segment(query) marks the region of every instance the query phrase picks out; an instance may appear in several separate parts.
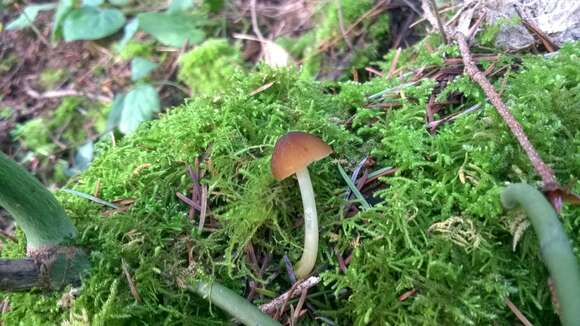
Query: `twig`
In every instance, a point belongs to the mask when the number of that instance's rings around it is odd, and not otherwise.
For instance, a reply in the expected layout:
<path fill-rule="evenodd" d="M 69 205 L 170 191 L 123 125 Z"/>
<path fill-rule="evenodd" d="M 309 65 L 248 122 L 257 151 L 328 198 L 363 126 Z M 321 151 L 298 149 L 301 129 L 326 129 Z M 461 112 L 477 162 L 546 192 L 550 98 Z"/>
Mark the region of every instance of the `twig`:
<path fill-rule="evenodd" d="M 394 74 L 395 71 L 397 67 L 398 61 L 400 57 L 402 50 L 402 49 L 403 48 L 399 47 L 396 52 L 394 57 L 392 61 L 388 72 L 386 76 L 386 79 L 390 79 Z"/>
<path fill-rule="evenodd" d="M 275 312 L 278 307 L 282 306 L 284 302 L 295 297 L 304 290 L 311 288 L 317 285 L 320 281 L 320 277 L 312 276 L 301 282 L 297 282 L 296 284 L 294 293 L 290 293 L 291 290 L 288 291 L 269 302 L 269 303 L 261 305 L 260 308 L 264 313 L 271 314 Z"/>
<path fill-rule="evenodd" d="M 442 36 L 443 40 L 445 44 L 449 44 L 449 41 L 445 32 L 444 27 L 441 20 L 437 7 L 435 0 L 430 0 L 430 1 L 433 11 L 435 17 L 437 22 L 438 28 L 439 29 Z"/>
<path fill-rule="evenodd" d="M 473 62 L 465 36 L 461 33 L 457 33 L 455 37 L 458 43 L 460 51 L 462 55 L 465 68 L 471 79 L 478 83 L 485 93 L 489 100 L 494 106 L 502 117 L 526 153 L 535 169 L 542 179 L 545 190 L 552 190 L 560 187 L 551 168 L 544 163 L 524 132 L 522 127 L 509 111 L 507 107 L 503 102 L 500 97 L 491 84 Z"/>
<path fill-rule="evenodd" d="M 391 0 L 381 0 L 376 5 L 366 12 L 361 16 L 347 28 L 343 35 L 336 37 L 332 37 L 327 40 L 322 42 L 318 49 L 316 51 L 306 58 L 302 59 L 299 63 L 303 62 L 319 54 L 324 52 L 338 43 L 342 37 L 349 35 L 358 25 L 366 19 L 377 15 L 381 13 L 388 6 L 386 6 Z M 385 8 L 381 7 L 385 6 Z"/>
<path fill-rule="evenodd" d="M 283 301 L 281 307 L 278 309 L 277 310 L 274 316 L 275 321 L 276 320 L 279 320 L 285 310 L 289 300 L 293 297 L 295 292 L 296 292 L 296 288 L 299 283 L 294 283 L 287 293 L 289 294 Z"/>
<path fill-rule="evenodd" d="M 365 70 L 370 73 L 374 74 L 380 77 L 384 77 L 384 74 L 377 70 L 371 67 L 365 67 Z"/>
<path fill-rule="evenodd" d="M 192 200 L 188 198 L 184 195 L 179 192 L 176 192 L 176 196 L 185 203 L 191 207 L 192 207 L 196 209 L 201 210 L 201 206 L 197 203 L 193 202 Z"/>
<path fill-rule="evenodd" d="M 263 34 L 261 32 L 259 28 L 257 17 L 256 8 L 256 0 L 251 0 L 250 6 L 251 12 L 251 17 L 252 27 L 254 32 L 260 41 L 263 42 L 264 40 Z"/>
<path fill-rule="evenodd" d="M 5 238 L 14 242 L 16 242 L 18 241 L 16 237 L 4 230 L 0 229 L 0 237 L 5 237 Z"/>
<path fill-rule="evenodd" d="M 517 307 L 512 301 L 507 298 L 506 298 L 505 302 L 508 307 L 520 321 L 525 326 L 534 326 Z"/>
<path fill-rule="evenodd" d="M 132 296 L 134 297 L 138 304 L 142 304 L 142 301 L 134 284 L 134 282 L 128 270 L 128 266 L 124 259 L 122 259 L 122 269 L 127 279 Z"/>
<path fill-rule="evenodd" d="M 342 6 L 342 0 L 336 0 L 337 6 L 337 11 L 339 23 L 339 27 L 341 31 L 343 38 L 345 42 L 352 51 L 353 47 L 353 46 L 349 38 L 347 37 L 344 24 L 344 20 Z"/>
<path fill-rule="evenodd" d="M 550 37 L 543 32 L 532 20 L 525 17 L 524 16 L 519 7 L 514 5 L 514 8 L 518 15 L 522 19 L 522 23 L 527 30 L 533 35 L 535 36 L 541 41 L 548 52 L 556 52 L 560 48 L 552 41 Z"/>
<path fill-rule="evenodd" d="M 204 226 L 207 213 L 208 192 L 208 185 L 204 184 L 201 189 L 202 189 L 201 194 L 201 203 L 200 216 L 198 229 L 200 233 L 203 231 Z"/>
<path fill-rule="evenodd" d="M 302 312 L 302 308 L 305 302 L 307 296 L 308 290 L 309 289 L 305 289 L 303 290 L 302 290 L 299 301 L 296 307 L 294 314 L 293 313 L 291 324 L 296 324 L 296 321 L 304 314 L 300 313 Z"/>
<path fill-rule="evenodd" d="M 105 96 L 101 95 L 97 95 L 79 91 L 72 89 L 57 90 L 49 91 L 42 93 L 40 93 L 25 85 L 25 91 L 27 94 L 29 96 L 36 99 L 53 98 L 57 98 L 71 96 L 83 96 L 96 101 L 105 102 L 109 103 L 112 102 L 112 98 Z"/>

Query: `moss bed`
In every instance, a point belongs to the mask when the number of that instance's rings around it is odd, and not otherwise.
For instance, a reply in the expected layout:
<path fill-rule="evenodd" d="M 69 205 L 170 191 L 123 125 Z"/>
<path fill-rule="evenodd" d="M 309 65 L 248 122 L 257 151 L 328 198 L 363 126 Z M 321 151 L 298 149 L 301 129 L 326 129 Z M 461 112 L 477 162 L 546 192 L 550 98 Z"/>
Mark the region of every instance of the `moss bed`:
<path fill-rule="evenodd" d="M 208 276 L 244 295 L 248 294 L 250 281 L 261 285 L 253 303 L 263 304 L 290 288 L 282 257 L 287 254 L 293 263 L 300 257 L 303 236 L 300 195 L 295 179 L 276 182 L 270 172 L 270 155 L 276 139 L 290 129 L 316 133 L 331 145 L 336 153 L 310 168 L 320 216 L 321 240 L 316 270 L 323 282 L 309 291 L 308 302 L 313 313 L 301 319 L 301 323 L 426 325 L 433 324 L 513 324 L 516 318 L 504 303 L 507 297 L 535 324 L 558 324 L 558 318 L 551 303 L 547 269 L 542 264 L 536 238 L 531 229 L 524 232 L 513 251 L 514 233 L 521 231 L 522 212 L 502 210 L 499 193 L 508 182 L 540 183 L 523 151 L 480 89 L 463 75 L 448 84 L 442 93 L 463 92 L 462 109 L 481 102 L 482 108 L 439 127 L 435 135 L 425 130 L 425 107 L 435 83 L 427 79 L 401 91 L 401 107 L 385 109 L 367 108 L 367 97 L 398 85 L 399 81 L 378 78 L 366 83 L 323 83 L 301 78 L 299 72 L 262 69 L 256 73 L 236 75 L 222 95 L 196 98 L 141 127 L 134 135 L 119 142 L 103 141 L 97 145 L 98 158 L 84 174 L 68 183 L 70 188 L 90 194 L 99 188 L 98 197 L 123 206 L 114 210 L 62 191 L 56 193 L 79 229 L 79 244 L 89 251 L 92 268 L 77 298 L 68 306 L 57 305 L 64 293 L 23 293 L 6 295 L 12 309 L 1 317 L 7 324 L 178 325 L 228 324 L 228 317 L 202 299 L 178 286 L 185 280 Z M 545 161 L 553 167 L 559 181 L 580 192 L 580 114 L 579 44 L 568 44 L 550 59 L 537 54 L 504 61 L 516 69 L 493 82 Z M 370 154 L 378 167 L 398 167 L 398 173 L 382 178 L 381 185 L 372 195 L 373 207 L 348 217 L 344 215 L 346 185 L 336 168 L 339 162 L 350 174 L 362 158 Z M 192 183 L 186 167 L 195 164 L 196 157 L 201 157 L 202 183 L 209 187 L 207 230 L 199 234 L 196 221 L 188 221 L 188 207 L 176 197 L 176 191 L 188 195 Z M 577 253 L 580 242 L 579 208 L 565 203 L 560 216 Z M 402 63 L 413 55 L 419 64 L 441 64 L 442 57 L 457 54 L 456 47 L 444 47 L 427 57 L 419 48 L 401 56 Z M 259 258 L 269 252 L 271 261 L 260 275 L 246 258 L 245 249 L 251 243 Z M 25 255 L 23 234 L 18 243 L 5 247 L 3 256 L 18 257 Z M 125 261 L 142 302 L 135 301 L 122 268 Z M 336 252 L 353 257 L 345 273 L 339 268 Z M 412 289 L 414 294 L 402 301 L 399 297 Z M 255 90 L 270 82 L 272 86 L 256 94 Z"/>

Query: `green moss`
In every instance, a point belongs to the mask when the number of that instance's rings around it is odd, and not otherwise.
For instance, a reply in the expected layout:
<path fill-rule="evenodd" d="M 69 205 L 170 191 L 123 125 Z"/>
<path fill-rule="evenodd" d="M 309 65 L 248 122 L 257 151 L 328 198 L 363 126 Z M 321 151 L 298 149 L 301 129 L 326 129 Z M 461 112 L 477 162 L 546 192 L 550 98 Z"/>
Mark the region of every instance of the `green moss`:
<path fill-rule="evenodd" d="M 382 15 L 377 19 L 364 20 L 359 29 L 364 31 L 363 38 L 350 49 L 342 36 L 338 12 L 337 1 L 324 2 L 317 12 L 317 28 L 303 36 L 288 48 L 298 58 L 297 52 L 300 52 L 304 60 L 302 70 L 302 76 L 312 78 L 320 75 L 326 76 L 339 67 L 348 73 L 353 69 L 362 69 L 372 61 L 379 58 L 379 45 L 388 43 L 390 19 L 388 15 Z M 340 2 L 343 22 L 343 28 L 347 28 L 375 5 L 375 1 L 367 0 L 346 0 Z M 319 47 L 324 43 L 338 37 L 339 39 L 333 47 L 332 55 L 328 58 L 318 53 Z M 356 39 L 349 35 L 351 41 Z M 335 62 L 337 57 L 341 62 Z"/>
<path fill-rule="evenodd" d="M 104 132 L 106 125 L 106 116 L 109 108 L 97 103 L 93 103 L 81 97 L 65 97 L 50 116 L 43 116 L 30 120 L 23 124 L 16 126 L 11 135 L 27 150 L 39 160 L 37 167 L 39 171 L 49 170 L 51 174 L 44 176 L 51 182 L 62 184 L 68 179 L 65 170 L 69 167 L 66 161 L 60 160 L 55 167 L 51 157 L 57 153 L 61 154 L 63 150 L 68 151 L 72 157 L 78 146 L 86 142 L 88 138 Z M 23 161 L 28 160 L 29 156 L 24 156 Z M 64 155 L 60 157 L 67 158 Z"/>
<path fill-rule="evenodd" d="M 269 172 L 269 160 L 275 139 L 290 129 L 314 132 L 332 144 L 335 156 L 313 164 L 311 171 L 320 217 L 321 243 L 316 270 L 322 273 L 324 283 L 310 291 L 309 302 L 319 315 L 341 324 L 468 324 L 515 323 L 515 318 L 503 302 L 508 296 L 534 324 L 555 324 L 558 320 L 551 307 L 546 270 L 539 262 L 537 240 L 531 232 L 526 233 L 513 253 L 511 227 L 517 215 L 502 210 L 499 194 L 506 181 L 535 183 L 539 180 L 525 155 L 495 110 L 489 106 L 441 127 L 435 136 L 424 129 L 424 109 L 435 83 L 430 80 L 405 89 L 400 109 L 379 110 L 364 107 L 365 98 L 398 82 L 376 79 L 363 85 L 354 82 L 323 84 L 299 78 L 295 72 L 265 70 L 254 74 L 236 74 L 222 95 L 198 96 L 154 122 L 144 123 L 134 135 L 114 145 L 102 142 L 97 146 L 101 154 L 88 171 L 67 186 L 91 194 L 98 182 L 101 186 L 99 197 L 105 200 L 133 199 L 130 209 L 115 212 L 64 192 L 58 194 L 79 229 L 79 241 L 90 250 L 92 273 L 70 310 L 55 308 L 58 295 L 23 294 L 9 295 L 12 310 L 1 316 L 8 324 L 23 320 L 53 325 L 77 315 L 97 324 L 224 324 L 227 319 L 197 296 L 180 291 L 176 283 L 182 277 L 213 277 L 240 294 L 247 294 L 248 279 L 265 284 L 262 293 L 279 294 L 289 288 L 281 261 L 285 253 L 295 262 L 301 255 L 302 228 L 295 223 L 302 212 L 300 196 L 294 179 L 276 183 Z M 525 57 L 520 71 L 509 76 L 502 96 L 545 160 L 554 166 L 558 179 L 580 191 L 580 184 L 573 178 L 580 174 L 578 114 L 578 45 L 568 45 L 553 58 Z M 342 215 L 344 184 L 332 160 L 337 158 L 349 170 L 370 152 L 379 167 L 395 166 L 401 169 L 396 175 L 383 178 L 385 186 L 374 193 L 381 200 L 375 207 L 347 219 Z M 175 192 L 186 192 L 192 185 L 185 168 L 204 152 L 209 158 L 202 163 L 203 183 L 209 186 L 210 218 L 218 229 L 199 234 L 187 217 L 188 207 L 176 199 Z M 261 279 L 256 276 L 242 253 L 249 242 L 257 253 L 270 253 L 272 262 Z M 578 253 L 579 236 L 578 207 L 565 205 L 561 216 Z M 476 85 L 463 78 L 448 87 L 465 92 L 464 107 L 483 101 Z M 135 303 L 121 267 L 121 259 L 126 261 L 143 304 Z M 339 270 L 335 250 L 354 253 L 346 274 Z M 275 82 L 270 88 L 251 96 L 252 91 L 268 82 Z M 416 294 L 401 302 L 398 296 L 414 288 Z M 188 247 L 193 248 L 193 264 L 188 271 Z M 354 114 L 352 129 L 345 129 L 342 124 Z M 255 303 L 269 301 L 269 296 L 260 296 Z"/>
<path fill-rule="evenodd" d="M 48 68 L 43 70 L 39 78 L 39 82 L 43 89 L 48 90 L 54 89 L 58 84 L 64 81 L 68 77 L 69 73 L 64 69 L 56 69 Z"/>
<path fill-rule="evenodd" d="M 191 89 L 194 94 L 207 94 L 222 93 L 224 89 L 227 89 L 230 83 L 231 77 L 234 73 L 241 65 L 241 56 L 238 49 L 230 45 L 226 39 L 209 39 L 197 47 L 183 55 L 180 59 L 180 66 L 178 78 L 186 84 Z"/>
<path fill-rule="evenodd" d="M 10 53 L 4 59 L 0 61 L 0 73 L 3 74 L 8 72 L 18 63 L 18 59 L 16 55 L 14 53 Z"/>
<path fill-rule="evenodd" d="M 147 42 L 129 41 L 125 46 L 120 53 L 120 57 L 125 60 L 129 60 L 139 56 L 142 57 L 148 58 L 152 56 L 154 49 L 154 44 L 151 42 Z"/>

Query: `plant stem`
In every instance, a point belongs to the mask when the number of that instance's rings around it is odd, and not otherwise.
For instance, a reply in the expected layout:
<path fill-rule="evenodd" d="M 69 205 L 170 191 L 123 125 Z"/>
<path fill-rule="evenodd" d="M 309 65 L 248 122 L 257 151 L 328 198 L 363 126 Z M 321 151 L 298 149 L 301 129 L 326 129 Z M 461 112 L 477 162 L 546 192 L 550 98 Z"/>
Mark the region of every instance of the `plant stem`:
<path fill-rule="evenodd" d="M 471 79 L 480 85 L 489 100 L 494 106 L 528 156 L 533 166 L 542 179 L 545 190 L 552 190 L 560 187 L 551 168 L 543 161 L 527 137 L 522 127 L 509 110 L 491 84 L 480 70 L 475 65 L 466 40 L 464 35 L 458 31 L 455 36 L 462 56 L 466 71 Z"/>
<path fill-rule="evenodd" d="M 296 266 L 295 273 L 298 279 L 302 279 L 306 278 L 313 268 L 316 262 L 318 251 L 318 242 L 319 238 L 317 213 L 313 188 L 307 168 L 305 168 L 296 172 L 303 203 L 304 215 L 304 220 L 305 238 L 303 254 Z"/>
<path fill-rule="evenodd" d="M 196 282 L 190 289 L 205 299 L 207 299 L 245 325 L 275 326 L 279 326 L 280 324 L 269 316 L 265 314 L 256 306 L 251 303 L 247 300 L 230 289 L 214 281 L 215 282 Z"/>
<path fill-rule="evenodd" d="M 0 259 L 0 291 L 22 291 L 36 288 L 52 290 L 59 289 L 68 284 L 78 285 L 89 266 L 88 260 L 86 254 L 80 249 L 73 247 L 58 247 L 43 252 L 33 257 L 22 259 Z"/>
<path fill-rule="evenodd" d="M 501 195 L 502 205 L 508 209 L 521 205 L 529 217 L 538 237 L 542 256 L 556 287 L 556 293 L 560 307 L 560 317 L 563 325 L 579 325 L 580 319 L 580 270 L 569 240 L 564 231 L 553 208 L 543 195 L 537 190 L 529 185 L 520 183 L 508 186 Z"/>
<path fill-rule="evenodd" d="M 0 206 L 4 207 L 12 216 L 16 222 L 24 231 L 27 241 L 27 249 L 29 254 L 62 244 L 65 240 L 74 238 L 76 230 L 63 209 L 54 197 L 42 184 L 16 163 L 0 152 Z"/>

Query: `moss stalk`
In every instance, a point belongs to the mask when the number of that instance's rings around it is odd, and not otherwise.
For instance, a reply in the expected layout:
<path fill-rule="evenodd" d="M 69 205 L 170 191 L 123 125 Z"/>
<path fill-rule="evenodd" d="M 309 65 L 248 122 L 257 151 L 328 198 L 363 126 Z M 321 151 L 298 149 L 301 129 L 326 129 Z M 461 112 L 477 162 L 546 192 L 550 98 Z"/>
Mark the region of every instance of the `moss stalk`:
<path fill-rule="evenodd" d="M 505 189 L 501 196 L 503 206 L 508 209 L 514 208 L 519 205 L 524 209 L 529 217 L 538 237 L 542 256 L 556 287 L 556 293 L 560 307 L 560 318 L 563 325 L 580 325 L 580 270 L 569 240 L 564 231 L 552 206 L 539 191 L 527 184 L 512 184 Z"/>

